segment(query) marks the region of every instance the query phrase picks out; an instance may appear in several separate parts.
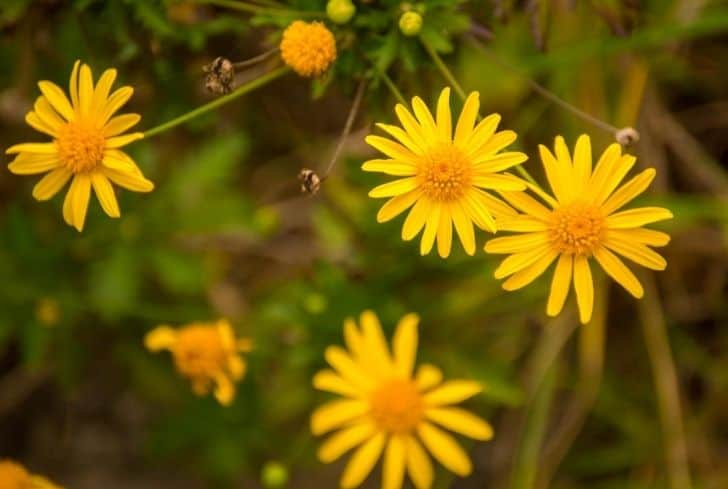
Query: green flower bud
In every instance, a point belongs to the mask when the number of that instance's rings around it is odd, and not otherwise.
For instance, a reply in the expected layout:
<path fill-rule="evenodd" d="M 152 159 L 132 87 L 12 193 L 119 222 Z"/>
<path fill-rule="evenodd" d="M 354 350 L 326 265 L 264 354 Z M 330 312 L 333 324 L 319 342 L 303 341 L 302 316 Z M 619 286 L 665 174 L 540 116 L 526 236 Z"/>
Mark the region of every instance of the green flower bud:
<path fill-rule="evenodd" d="M 399 20 L 399 27 L 401 32 L 406 36 L 416 36 L 420 32 L 422 27 L 423 21 L 422 15 L 416 12 L 412 11 L 407 12 L 403 13 Z"/>
<path fill-rule="evenodd" d="M 271 489 L 282 489 L 287 485 L 289 476 L 287 468 L 282 463 L 275 461 L 269 461 L 262 467 L 261 481 L 264 488 Z"/>
<path fill-rule="evenodd" d="M 349 0 L 329 0 L 326 7 L 326 12 L 329 19 L 336 24 L 347 24 L 356 13 L 356 6 Z"/>

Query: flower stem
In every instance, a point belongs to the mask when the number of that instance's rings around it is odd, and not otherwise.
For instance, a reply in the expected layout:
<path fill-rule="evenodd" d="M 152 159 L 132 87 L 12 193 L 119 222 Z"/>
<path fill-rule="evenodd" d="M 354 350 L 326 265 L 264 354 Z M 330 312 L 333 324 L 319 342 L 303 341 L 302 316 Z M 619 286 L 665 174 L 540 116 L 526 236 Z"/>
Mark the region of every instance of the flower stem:
<path fill-rule="evenodd" d="M 363 78 L 359 84 L 349 113 L 343 130 L 338 143 L 324 174 L 323 174 L 322 179 L 326 179 L 336 163 L 348 136 L 351 131 L 354 121 L 358 113 L 360 104 L 367 86 L 367 81 Z"/>
<path fill-rule="evenodd" d="M 231 93 L 216 99 L 167 122 L 161 124 L 143 133 L 146 138 L 159 134 L 224 105 L 236 99 L 241 96 L 254 90 L 281 76 L 290 70 L 286 67 L 281 67 L 265 74 L 241 86 Z"/>
<path fill-rule="evenodd" d="M 452 86 L 455 91 L 464 102 L 466 98 L 466 94 L 450 70 L 439 55 L 425 39 L 420 36 L 420 40 L 423 46 L 443 76 Z"/>
<path fill-rule="evenodd" d="M 406 106 L 407 102 L 403 95 L 385 71 L 380 69 L 375 65 L 376 70 L 377 68 L 378 75 L 382 80 L 395 97 L 401 104 Z"/>
<path fill-rule="evenodd" d="M 266 14 L 292 16 L 301 18 L 310 17 L 321 17 L 325 14 L 321 12 L 309 12 L 299 11 L 282 8 L 269 7 L 253 4 L 238 0 L 195 0 L 196 3 L 203 4 L 207 4 L 244 12 L 255 14 Z"/>
<path fill-rule="evenodd" d="M 255 65 L 263 61 L 277 53 L 279 50 L 278 46 L 263 53 L 243 61 L 237 62 L 232 63 L 234 68 L 237 70 Z"/>

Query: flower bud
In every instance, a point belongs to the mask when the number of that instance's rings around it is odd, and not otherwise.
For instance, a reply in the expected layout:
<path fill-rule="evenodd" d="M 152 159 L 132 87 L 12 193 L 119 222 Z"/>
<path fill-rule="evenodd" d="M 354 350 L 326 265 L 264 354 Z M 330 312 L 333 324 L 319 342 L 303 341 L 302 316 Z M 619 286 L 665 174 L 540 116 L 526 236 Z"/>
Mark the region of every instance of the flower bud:
<path fill-rule="evenodd" d="M 326 12 L 329 19 L 336 24 L 347 24 L 356 13 L 356 6 L 349 0 L 329 0 L 326 7 Z"/>
<path fill-rule="evenodd" d="M 268 489 L 279 489 L 284 488 L 287 484 L 289 476 L 287 468 L 282 463 L 275 461 L 269 461 L 262 467 L 261 481 L 263 486 Z"/>
<path fill-rule="evenodd" d="M 422 27 L 423 21 L 422 15 L 414 11 L 408 11 L 403 13 L 399 20 L 399 27 L 401 32 L 406 36 L 416 36 L 420 32 Z"/>

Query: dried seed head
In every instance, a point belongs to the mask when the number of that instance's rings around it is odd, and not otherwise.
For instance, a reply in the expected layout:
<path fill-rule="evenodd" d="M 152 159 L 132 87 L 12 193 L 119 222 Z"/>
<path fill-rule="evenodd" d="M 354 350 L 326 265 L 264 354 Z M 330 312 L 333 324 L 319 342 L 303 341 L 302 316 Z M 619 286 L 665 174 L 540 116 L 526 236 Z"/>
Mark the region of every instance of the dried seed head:
<path fill-rule="evenodd" d="M 211 63 L 202 68 L 206 74 L 205 81 L 205 85 L 208 91 L 217 94 L 222 94 L 231 93 L 235 76 L 233 63 L 229 60 L 222 57 L 218 57 Z"/>
<path fill-rule="evenodd" d="M 298 178 L 301 182 L 301 192 L 310 194 L 315 195 L 320 189 L 321 180 L 319 176 L 312 169 L 302 168 L 298 175 Z"/>
<path fill-rule="evenodd" d="M 640 136 L 638 131 L 631 127 L 624 127 L 616 132 L 615 136 L 616 140 L 620 145 L 624 146 L 628 146 L 639 141 Z"/>

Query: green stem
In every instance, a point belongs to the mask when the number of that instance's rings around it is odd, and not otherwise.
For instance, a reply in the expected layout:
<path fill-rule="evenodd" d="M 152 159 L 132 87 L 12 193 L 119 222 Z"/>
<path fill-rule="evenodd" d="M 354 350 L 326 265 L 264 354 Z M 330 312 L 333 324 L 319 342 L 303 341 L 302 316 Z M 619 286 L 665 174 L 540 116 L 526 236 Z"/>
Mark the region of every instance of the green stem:
<path fill-rule="evenodd" d="M 292 10 L 281 8 L 267 7 L 237 0 L 194 0 L 200 4 L 207 4 L 244 12 L 255 14 L 264 14 L 281 15 L 304 18 L 309 17 L 321 17 L 325 14 L 321 12 L 307 12 Z"/>
<path fill-rule="evenodd" d="M 403 95 L 399 90 L 391 79 L 386 73 L 386 72 L 380 69 L 374 65 L 378 72 L 378 76 L 382 79 L 392 93 L 399 102 L 407 107 L 407 102 Z"/>
<path fill-rule="evenodd" d="M 281 76 L 290 70 L 286 67 L 281 67 L 265 74 L 241 86 L 231 93 L 227 95 L 220 97 L 208 103 L 167 122 L 161 124 L 143 133 L 146 138 L 159 134 L 224 105 L 236 99 L 241 96 L 254 90 Z"/>
<path fill-rule="evenodd" d="M 452 86 L 455 91 L 464 103 L 466 99 L 466 94 L 450 70 L 443 61 L 439 55 L 425 39 L 420 36 L 420 41 L 427 52 L 444 77 Z"/>

